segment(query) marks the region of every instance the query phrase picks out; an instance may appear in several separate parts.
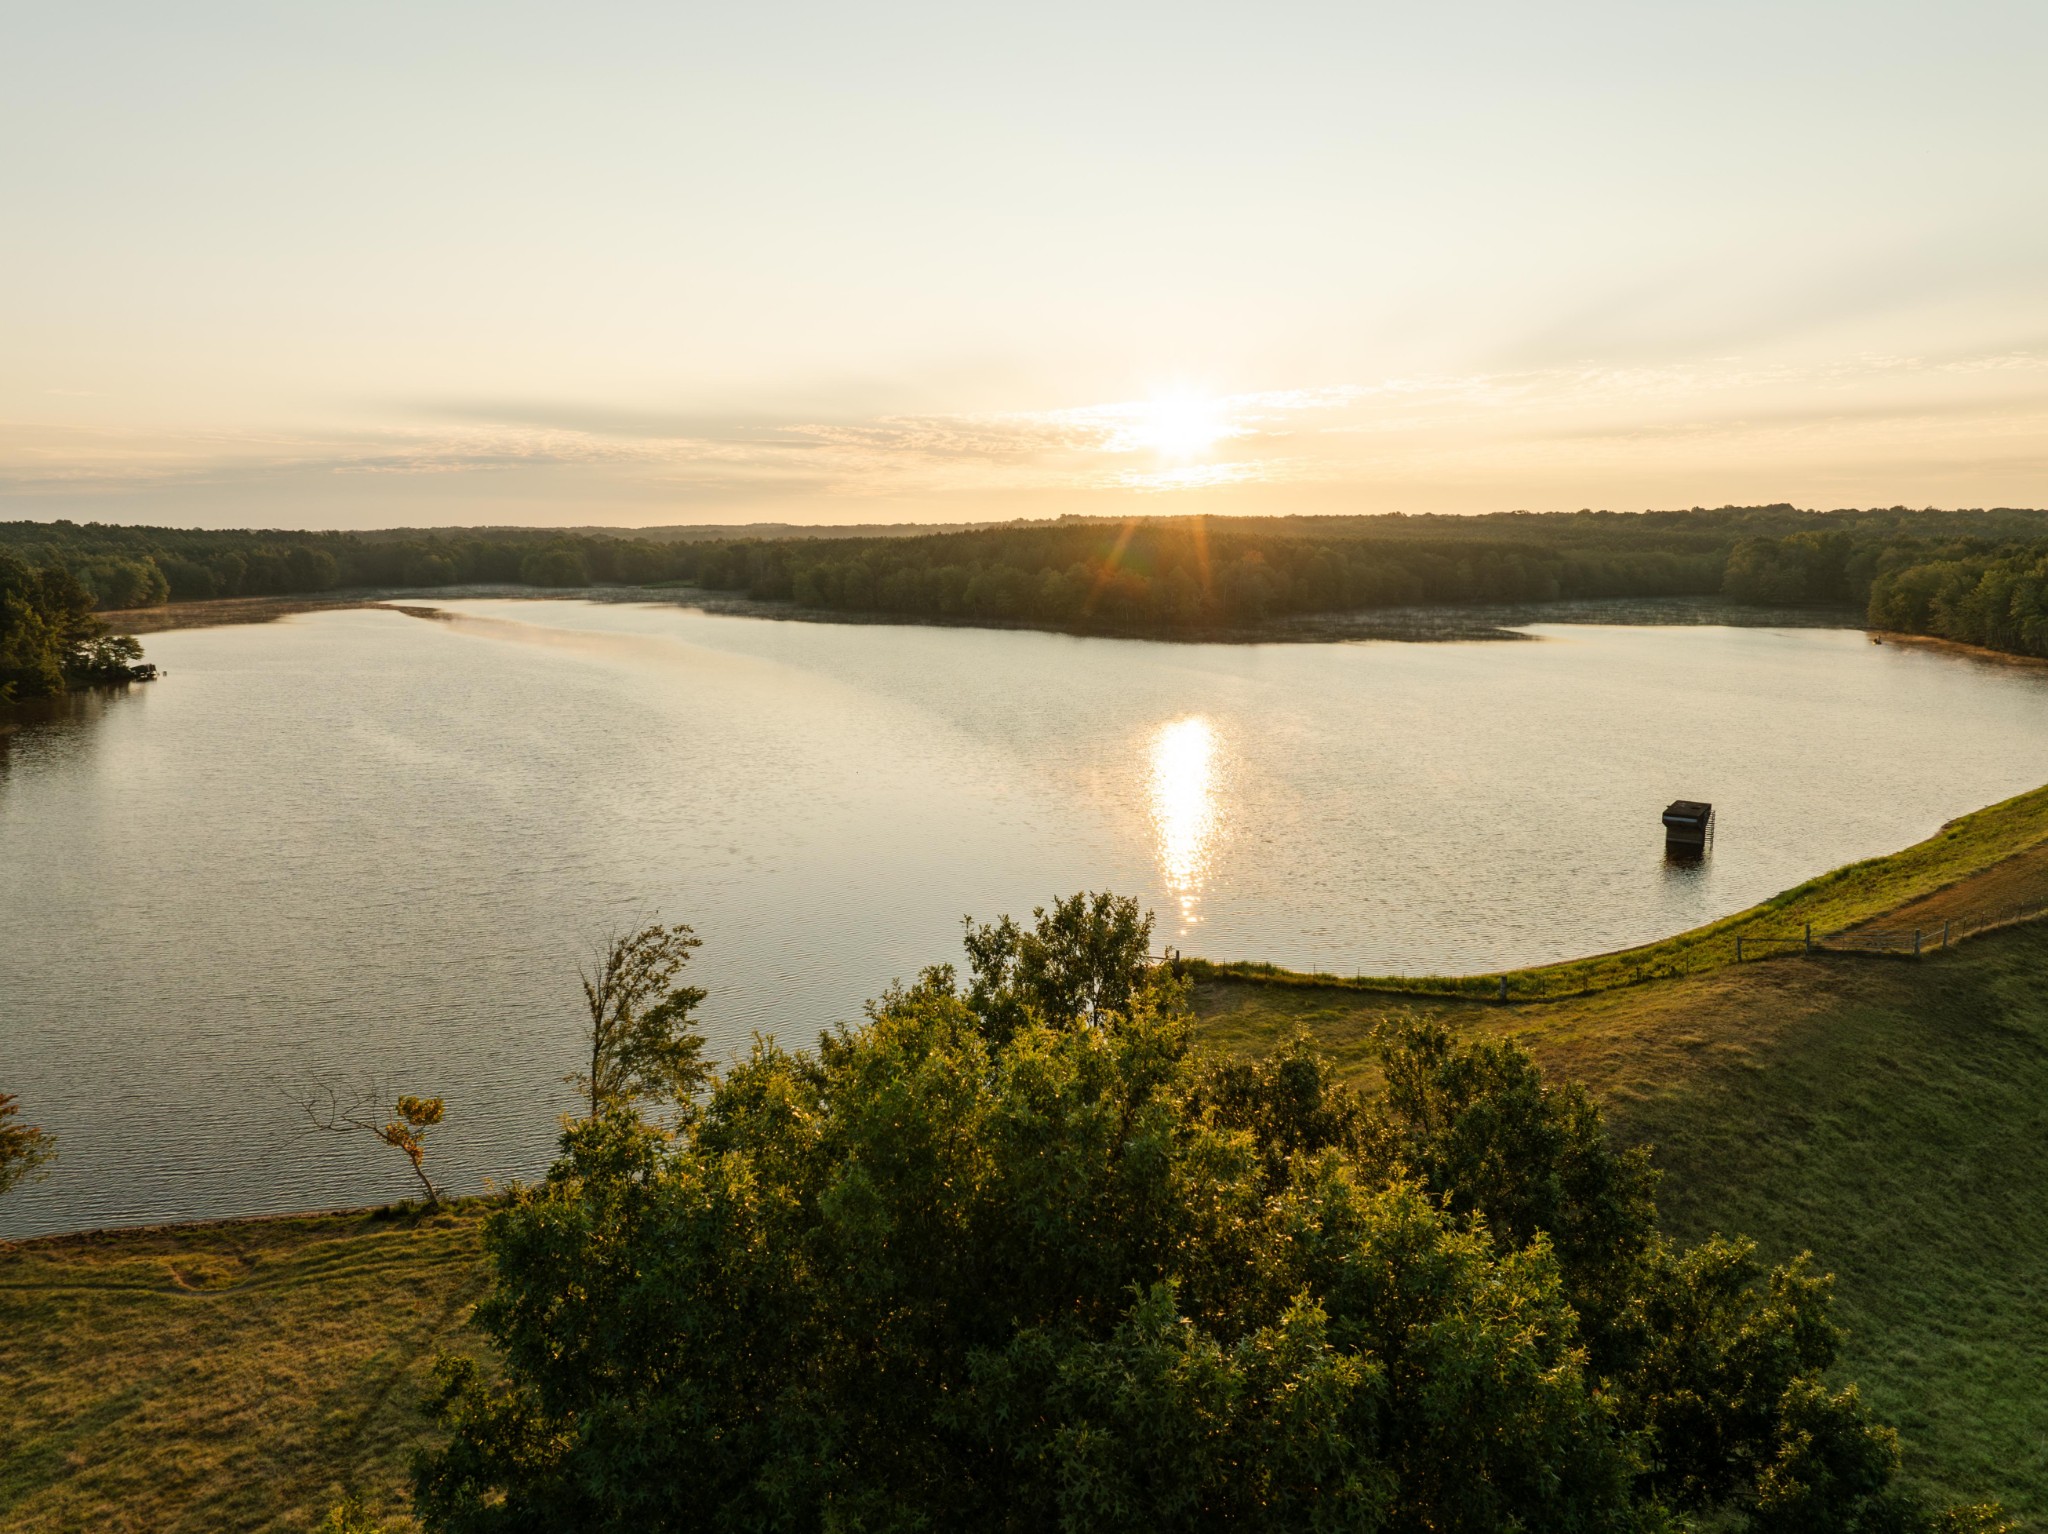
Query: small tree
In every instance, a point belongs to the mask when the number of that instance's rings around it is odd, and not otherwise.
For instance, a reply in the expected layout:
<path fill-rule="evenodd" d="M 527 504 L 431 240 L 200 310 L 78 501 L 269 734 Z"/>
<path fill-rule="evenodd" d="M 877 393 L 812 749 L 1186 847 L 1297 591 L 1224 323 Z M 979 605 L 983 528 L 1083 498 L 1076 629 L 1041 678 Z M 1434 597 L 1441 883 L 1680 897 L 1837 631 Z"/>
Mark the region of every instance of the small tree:
<path fill-rule="evenodd" d="M 687 925 L 664 926 L 656 923 L 624 936 L 613 936 L 600 945 L 588 966 L 579 970 L 588 1013 L 588 1068 L 564 1078 L 586 1096 L 589 1117 L 595 1119 L 608 1109 L 659 1097 L 686 1105 L 711 1074 L 702 1057 L 704 1039 L 687 1028 L 692 1010 L 705 998 L 704 990 L 676 983 L 693 950 L 702 945 Z"/>
<path fill-rule="evenodd" d="M 22 1182 L 38 1174 L 55 1155 L 54 1138 L 36 1126 L 11 1122 L 20 1116 L 17 1101 L 13 1094 L 0 1093 L 0 1194 L 4 1194 Z"/>
<path fill-rule="evenodd" d="M 444 1122 L 444 1099 L 401 1095 L 387 1118 L 369 1111 L 376 1094 L 363 1091 L 345 1105 L 333 1088 L 322 1088 L 301 1100 L 311 1124 L 320 1131 L 343 1134 L 366 1133 L 403 1153 L 421 1186 L 429 1207 L 438 1207 L 442 1194 L 424 1171 L 425 1131 Z"/>
<path fill-rule="evenodd" d="M 1102 1026 L 1110 1017 L 1128 1012 L 1150 977 L 1148 951 L 1153 929 L 1151 913 L 1141 913 L 1137 900 L 1104 892 L 1056 899 L 1050 911 L 1036 907 L 1032 926 L 1025 928 L 1007 916 L 992 924 L 977 925 L 971 916 L 964 919 L 964 943 L 970 967 L 970 1002 L 1000 1042 L 1030 1019 L 1057 1027 Z"/>

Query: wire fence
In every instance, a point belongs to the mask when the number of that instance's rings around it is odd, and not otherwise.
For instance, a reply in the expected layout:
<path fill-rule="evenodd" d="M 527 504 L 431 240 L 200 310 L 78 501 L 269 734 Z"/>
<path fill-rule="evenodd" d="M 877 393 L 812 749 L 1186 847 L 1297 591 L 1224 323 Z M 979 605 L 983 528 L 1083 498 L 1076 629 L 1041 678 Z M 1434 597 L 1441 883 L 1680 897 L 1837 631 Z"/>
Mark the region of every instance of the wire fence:
<path fill-rule="evenodd" d="M 1816 946 L 1830 951 L 1919 955 L 1924 952 L 1948 947 L 1953 939 L 1961 934 L 1954 931 L 1952 922 L 1945 922 L 1937 929 L 1872 929 L 1832 934 Z"/>
<path fill-rule="evenodd" d="M 2048 914 L 2048 898 L 1970 908 L 1939 923 L 1912 927 L 1860 928 L 1816 935 L 1810 926 L 1798 935 L 1770 935 L 1744 934 L 1734 939 L 1736 961 L 1745 962 L 1789 951 L 1830 952 L 1916 956 L 1945 949 L 1968 936 Z"/>

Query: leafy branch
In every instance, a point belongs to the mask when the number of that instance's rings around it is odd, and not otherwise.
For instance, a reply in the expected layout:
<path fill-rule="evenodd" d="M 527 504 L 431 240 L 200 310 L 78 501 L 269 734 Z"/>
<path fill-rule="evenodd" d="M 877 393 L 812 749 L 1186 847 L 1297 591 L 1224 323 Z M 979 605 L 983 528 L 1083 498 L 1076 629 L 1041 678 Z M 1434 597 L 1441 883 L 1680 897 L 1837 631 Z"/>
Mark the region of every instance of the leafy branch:
<path fill-rule="evenodd" d="M 374 1109 L 380 1095 L 373 1089 L 358 1090 L 345 1101 L 332 1086 L 322 1086 L 299 1099 L 313 1130 L 339 1134 L 367 1134 L 402 1153 L 420 1184 L 429 1207 L 438 1207 L 442 1194 L 424 1171 L 426 1131 L 444 1122 L 444 1099 L 401 1095 L 388 1115 Z"/>

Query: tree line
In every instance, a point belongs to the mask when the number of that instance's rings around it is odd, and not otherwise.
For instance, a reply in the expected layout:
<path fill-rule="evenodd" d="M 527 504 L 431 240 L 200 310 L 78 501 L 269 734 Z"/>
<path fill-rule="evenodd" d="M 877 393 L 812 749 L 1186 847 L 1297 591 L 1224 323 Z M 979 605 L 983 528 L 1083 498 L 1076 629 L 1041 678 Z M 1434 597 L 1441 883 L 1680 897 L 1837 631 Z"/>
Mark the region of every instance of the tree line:
<path fill-rule="evenodd" d="M 1241 629 L 1292 615 L 1407 606 L 1714 594 L 1743 605 L 1840 607 L 1877 626 L 2035 654 L 2048 653 L 2042 574 L 2048 563 L 2048 511 L 1813 511 L 1770 506 L 1630 514 L 1594 512 L 1476 516 L 1076 518 L 910 535 L 674 541 L 623 534 L 509 530 L 374 534 L 175 530 L 61 522 L 0 524 L 0 546 L 33 569 L 60 570 L 101 610 L 219 597 L 306 594 L 345 589 L 511 584 L 561 589 L 597 584 L 686 585 L 824 612 L 1054 626 L 1088 632 L 1188 634 Z"/>
<path fill-rule="evenodd" d="M 1291 615 L 1417 605 L 1526 604 L 1575 599 L 1717 595 L 1742 606 L 1839 607 L 1880 626 L 2013 649 L 2043 643 L 2040 570 L 2048 561 L 2048 512 L 1808 512 L 1768 507 L 1623 516 L 1601 513 L 1472 517 L 1265 519 L 1158 518 L 1119 523 L 1077 521 L 912 538 L 694 545 L 687 579 L 700 586 L 815 609 L 989 622 L 1027 622 L 1110 632 L 1187 632 L 1244 627 Z"/>
<path fill-rule="evenodd" d="M 62 567 L 89 591 L 100 609 L 146 607 L 166 601 L 314 594 L 341 589 L 493 584 L 575 587 L 594 583 L 638 585 L 686 578 L 689 564 L 676 556 L 687 547 L 627 536 L 505 530 L 410 535 L 246 530 L 191 530 L 60 522 L 0 524 L 0 545 L 34 565 Z"/>
<path fill-rule="evenodd" d="M 1735 600 L 1770 605 L 1836 604 L 1856 608 L 1872 628 L 1948 639 L 2015 654 L 2048 657 L 2048 539 L 2014 543 L 1975 538 L 1860 540 L 1844 534 L 1804 534 L 1781 538 L 1745 540 L 1732 550 L 1724 587 Z"/>

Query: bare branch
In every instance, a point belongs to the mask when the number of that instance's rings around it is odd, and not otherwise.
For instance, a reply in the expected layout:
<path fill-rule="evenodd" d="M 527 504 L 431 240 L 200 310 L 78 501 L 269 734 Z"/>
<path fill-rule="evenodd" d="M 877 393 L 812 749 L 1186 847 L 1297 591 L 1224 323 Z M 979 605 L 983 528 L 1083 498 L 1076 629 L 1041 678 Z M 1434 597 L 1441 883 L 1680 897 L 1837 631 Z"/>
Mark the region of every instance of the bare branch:
<path fill-rule="evenodd" d="M 423 1190 L 428 1206 L 439 1206 L 442 1194 L 424 1171 L 425 1131 L 443 1122 L 445 1111 L 443 1099 L 401 1095 L 388 1113 L 375 1107 L 384 1098 L 375 1087 L 358 1089 L 345 1097 L 331 1085 L 323 1083 L 296 1095 L 311 1131 L 341 1134 L 367 1134 L 402 1153 Z"/>

